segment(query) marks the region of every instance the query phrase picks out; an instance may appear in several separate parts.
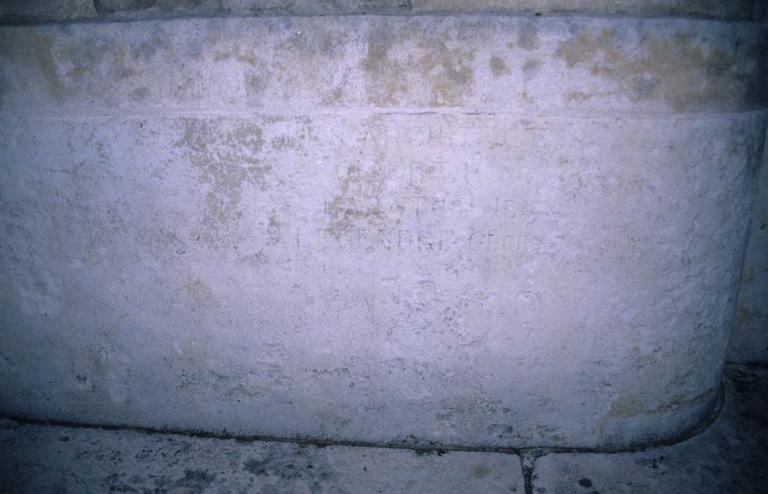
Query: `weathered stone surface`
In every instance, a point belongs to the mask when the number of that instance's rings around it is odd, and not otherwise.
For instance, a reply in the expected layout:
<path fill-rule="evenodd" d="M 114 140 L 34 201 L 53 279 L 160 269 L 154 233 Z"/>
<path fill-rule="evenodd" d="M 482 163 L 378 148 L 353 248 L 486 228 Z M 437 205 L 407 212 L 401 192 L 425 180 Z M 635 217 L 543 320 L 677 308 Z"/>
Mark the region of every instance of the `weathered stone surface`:
<path fill-rule="evenodd" d="M 4 492 L 37 494 L 47 492 L 109 492 L 230 493 L 234 492 L 339 494 L 396 493 L 421 493 L 430 494 L 482 492 L 524 493 L 519 457 L 506 454 L 400 450 L 334 446 L 322 447 L 270 442 L 257 442 L 199 438 L 160 434 L 145 434 L 127 431 L 106 431 L 23 425 L 6 422 L 0 426 L 0 443 L 5 451 L 0 457 L 0 471 Z"/>
<path fill-rule="evenodd" d="M 538 494 L 606 493 L 617 494 L 643 494 L 651 492 L 661 494 L 695 493 L 700 494 L 745 493 L 768 493 L 768 425 L 765 420 L 768 409 L 768 370 L 755 367 L 733 367 L 728 370 L 726 401 L 723 411 L 715 423 L 703 433 L 683 443 L 634 453 L 600 454 L 588 453 L 550 454 L 536 460 L 531 491 Z"/>
<path fill-rule="evenodd" d="M 752 187 L 765 133 L 764 103 L 763 27 L 710 21 L 477 17 L 365 17 L 220 19 L 1 28 L 0 187 L 2 242 L 0 246 L 0 377 L 0 411 L 13 415 L 102 423 L 387 443 L 487 446 L 625 446 L 675 436 L 709 413 L 719 382 L 744 249 Z"/>
<path fill-rule="evenodd" d="M 739 20 L 766 20 L 766 2 L 762 0 L 515 0 L 281 0 L 6 0 L 0 6 L 0 22 L 29 22 L 104 19 L 141 19 L 165 17 L 218 15 L 219 16 L 365 14 L 435 14 L 478 13 L 540 15 L 619 15 L 645 17 L 676 16 Z"/>
<path fill-rule="evenodd" d="M 613 112 L 685 112 L 750 110 L 763 107 L 768 99 L 768 64 L 764 55 L 768 34 L 766 26 L 700 21 L 496 17 L 347 17 L 225 19 L 4 28 L 0 34 L 1 104 L 11 111 L 64 110 L 80 114 L 101 114 L 119 109 L 143 112 L 178 109 L 189 111 L 256 111 L 276 114 L 376 108 L 460 108 L 470 112 L 507 113 L 603 114 Z"/>

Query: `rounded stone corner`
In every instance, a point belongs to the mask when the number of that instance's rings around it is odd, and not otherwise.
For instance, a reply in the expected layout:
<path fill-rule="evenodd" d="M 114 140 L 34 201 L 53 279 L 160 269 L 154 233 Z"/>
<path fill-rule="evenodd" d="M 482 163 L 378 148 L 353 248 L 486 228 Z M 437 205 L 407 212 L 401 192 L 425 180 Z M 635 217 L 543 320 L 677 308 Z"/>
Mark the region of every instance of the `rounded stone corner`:
<path fill-rule="evenodd" d="M 648 448 L 672 445 L 686 440 L 706 430 L 718 417 L 724 404 L 724 384 L 721 377 L 720 383 L 704 393 L 693 403 L 686 403 L 671 410 L 659 413 L 641 414 L 630 417 L 609 419 L 606 424 L 595 448 L 596 451 L 613 451 L 618 452 L 643 450 Z"/>

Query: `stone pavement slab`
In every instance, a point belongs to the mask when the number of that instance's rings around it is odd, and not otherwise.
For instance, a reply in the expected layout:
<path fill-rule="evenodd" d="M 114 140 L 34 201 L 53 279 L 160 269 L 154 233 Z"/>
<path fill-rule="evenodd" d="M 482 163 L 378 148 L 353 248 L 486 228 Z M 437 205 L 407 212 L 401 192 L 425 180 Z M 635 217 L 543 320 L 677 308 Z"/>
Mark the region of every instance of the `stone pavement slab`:
<path fill-rule="evenodd" d="M 390 493 L 410 492 L 424 494 L 488 492 L 524 493 L 519 457 L 513 454 L 430 451 L 426 452 L 364 447 L 299 445 L 292 443 L 205 438 L 178 435 L 21 424 L 6 420 L 0 427 L 0 493 L 83 493 L 122 492 L 151 493 L 232 493 L 236 492 L 281 493 Z"/>

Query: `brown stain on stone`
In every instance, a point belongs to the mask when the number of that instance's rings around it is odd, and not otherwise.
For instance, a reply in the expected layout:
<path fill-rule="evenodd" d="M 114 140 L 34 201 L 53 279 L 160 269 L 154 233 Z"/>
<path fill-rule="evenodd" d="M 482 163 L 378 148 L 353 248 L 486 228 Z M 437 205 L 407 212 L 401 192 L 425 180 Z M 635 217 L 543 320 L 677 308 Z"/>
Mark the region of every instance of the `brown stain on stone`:
<path fill-rule="evenodd" d="M 217 52 L 214 56 L 214 61 L 220 61 L 233 59 L 238 62 L 246 64 L 252 67 L 257 67 L 258 61 L 255 55 L 252 51 L 242 50 L 238 47 L 235 47 L 230 50 Z"/>
<path fill-rule="evenodd" d="M 407 90 L 407 86 L 401 78 L 401 73 L 405 74 L 405 67 L 389 59 L 389 52 L 394 41 L 394 35 L 387 30 L 379 30 L 370 35 L 367 46 L 367 53 L 361 64 L 366 75 L 369 100 L 373 103 L 380 104 L 394 104 L 398 94 Z"/>
<path fill-rule="evenodd" d="M 738 46 L 744 41 L 737 38 L 731 45 L 723 41 L 715 46 L 708 39 L 697 39 L 690 33 L 679 33 L 666 37 L 654 35 L 643 36 L 636 42 L 627 42 L 621 38 L 615 29 L 605 29 L 599 32 L 584 31 L 561 43 L 554 54 L 565 62 L 569 68 L 580 67 L 588 69 L 592 76 L 605 78 L 617 84 L 620 90 L 633 101 L 663 100 L 676 110 L 697 110 L 715 107 L 722 103 L 739 104 L 755 81 L 755 65 L 760 56 L 752 55 Z M 583 101 L 589 98 L 572 97 L 570 101 Z"/>
<path fill-rule="evenodd" d="M 269 188 L 268 176 L 271 171 L 271 166 L 262 162 L 261 155 L 263 143 L 262 129 L 250 121 L 227 121 L 220 119 L 207 120 L 199 119 L 188 119 L 183 121 L 183 130 L 181 138 L 175 143 L 186 155 L 197 172 L 198 180 L 207 185 L 205 215 L 205 224 L 209 233 L 225 230 L 241 217 L 240 202 L 244 190 L 248 187 L 254 187 L 258 190 L 263 191 Z"/>
<path fill-rule="evenodd" d="M 423 78 L 428 80 L 431 85 L 431 91 L 430 104 L 434 106 L 453 106 L 461 104 L 464 95 L 472 90 L 474 86 L 474 73 L 473 68 L 474 50 L 459 48 L 448 48 L 444 46 L 436 50 L 428 50 L 424 56 L 419 60 L 419 64 Z"/>
<path fill-rule="evenodd" d="M 95 97 L 107 97 L 111 99 L 116 91 L 116 85 L 125 84 L 126 80 L 142 75 L 142 71 L 135 60 L 129 54 L 130 48 L 121 44 L 117 44 L 109 37 L 94 35 L 79 39 L 75 42 L 64 33 L 47 33 L 33 32 L 15 42 L 22 42 L 27 46 L 26 55 L 35 62 L 51 96 L 60 103 L 64 98 L 79 95 L 86 95 L 90 98 Z"/>
<path fill-rule="evenodd" d="M 418 30 L 404 31 L 393 33 L 385 29 L 378 29 L 369 34 L 366 55 L 360 64 L 365 73 L 368 98 L 371 103 L 381 105 L 398 104 L 407 99 L 413 99 L 413 94 L 422 91 L 428 94 L 427 101 L 414 101 L 418 104 L 426 103 L 432 106 L 451 106 L 460 105 L 465 95 L 473 91 L 475 82 L 474 69 L 474 49 L 449 45 L 442 37 L 427 35 L 420 35 Z M 410 40 L 418 40 L 416 48 L 409 48 Z M 396 56 L 391 55 L 398 39 Z"/>
<path fill-rule="evenodd" d="M 29 42 L 28 46 L 32 56 L 37 62 L 40 72 L 48 87 L 49 92 L 55 99 L 59 100 L 63 97 L 65 90 L 64 85 L 59 75 L 58 67 L 54 53 L 54 35 L 41 35 L 39 36 L 34 36 Z"/>
<path fill-rule="evenodd" d="M 490 60 L 489 65 L 494 76 L 499 77 L 510 72 L 507 66 L 504 62 L 500 57 L 493 55 Z"/>

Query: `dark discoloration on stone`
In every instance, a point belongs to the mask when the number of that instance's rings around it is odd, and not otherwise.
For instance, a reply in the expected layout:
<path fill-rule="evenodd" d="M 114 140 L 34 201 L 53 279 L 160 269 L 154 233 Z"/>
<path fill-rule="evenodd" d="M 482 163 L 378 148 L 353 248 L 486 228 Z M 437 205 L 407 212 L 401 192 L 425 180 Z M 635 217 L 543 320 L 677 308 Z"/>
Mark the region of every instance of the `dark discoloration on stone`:
<path fill-rule="evenodd" d="M 253 458 L 249 458 L 243 465 L 244 470 L 254 475 L 261 476 L 269 475 L 266 467 L 269 462 L 257 460 Z"/>
<path fill-rule="evenodd" d="M 677 111 L 714 109 L 724 105 L 753 105 L 765 102 L 768 91 L 762 85 L 768 80 L 764 56 L 758 55 L 759 47 L 765 38 L 748 40 L 736 36 L 729 42 L 718 41 L 715 45 L 706 35 L 695 35 L 689 32 L 680 32 L 670 36 L 658 36 L 651 33 L 642 35 L 639 40 L 626 40 L 616 29 L 608 28 L 598 32 L 584 30 L 560 44 L 555 53 L 570 68 L 580 67 L 588 70 L 592 76 L 605 78 L 616 84 L 633 101 L 661 99 Z M 587 99 L 571 94 L 571 101 Z"/>
<path fill-rule="evenodd" d="M 274 207 L 270 212 L 268 220 L 267 231 L 270 245 L 274 245 L 278 244 L 281 240 L 282 236 L 281 231 L 281 223 L 276 209 Z"/>
<path fill-rule="evenodd" d="M 250 457 L 243 463 L 243 469 L 252 475 L 264 479 L 272 478 L 286 485 L 293 485 L 297 480 L 308 486 L 310 492 L 316 492 L 323 491 L 322 487 L 335 480 L 337 475 L 333 468 L 328 464 L 325 454 L 317 450 L 321 449 L 314 446 L 298 446 L 293 445 L 267 448 L 264 455 L 256 457 Z"/>
<path fill-rule="evenodd" d="M 474 478 L 482 478 L 486 477 L 491 473 L 489 468 L 482 464 L 477 464 L 472 467 L 472 474 Z"/>
<path fill-rule="evenodd" d="M 198 469 L 186 469 L 183 477 L 175 481 L 173 485 L 174 488 L 183 488 L 192 493 L 201 493 L 212 484 L 216 476 L 204 470 Z"/>

